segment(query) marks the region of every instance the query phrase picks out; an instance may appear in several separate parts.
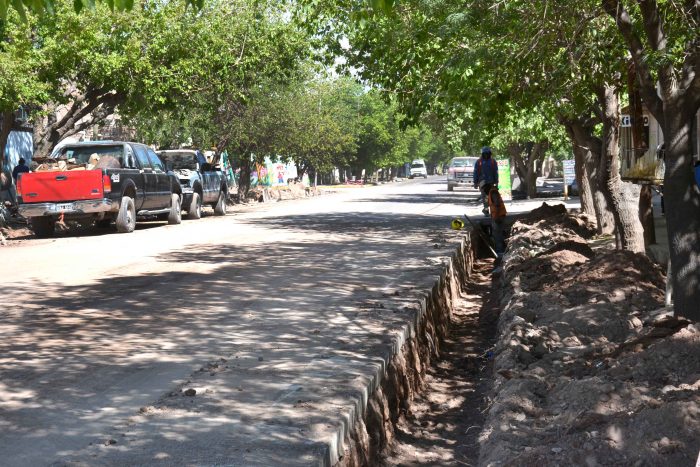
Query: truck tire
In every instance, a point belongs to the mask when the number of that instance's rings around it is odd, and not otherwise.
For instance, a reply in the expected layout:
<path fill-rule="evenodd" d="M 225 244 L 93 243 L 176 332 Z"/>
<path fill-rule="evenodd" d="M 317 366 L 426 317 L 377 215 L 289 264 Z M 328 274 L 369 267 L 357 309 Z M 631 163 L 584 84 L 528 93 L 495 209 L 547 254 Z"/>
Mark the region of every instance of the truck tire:
<path fill-rule="evenodd" d="M 171 204 L 170 211 L 168 215 L 168 224 L 180 224 L 182 219 L 181 215 L 182 213 L 181 204 L 181 200 L 179 195 L 174 192 L 171 196 Z"/>
<path fill-rule="evenodd" d="M 37 237 L 43 238 L 50 237 L 54 234 L 55 228 L 55 221 L 53 218 L 46 216 L 42 216 L 40 217 L 32 217 L 30 221 L 31 223 L 31 227 Z"/>
<path fill-rule="evenodd" d="M 226 215 L 226 202 L 225 195 L 223 191 L 220 191 L 219 196 L 217 202 L 214 207 L 214 211 L 215 215 L 222 216 Z"/>
<path fill-rule="evenodd" d="M 454 186 L 450 185 L 448 185 L 447 190 L 450 192 L 454 190 Z"/>
<path fill-rule="evenodd" d="M 133 232 L 135 228 L 136 216 L 134 201 L 130 196 L 123 196 L 121 200 L 119 211 L 115 222 L 116 226 L 117 232 L 122 233 L 129 233 Z"/>
<path fill-rule="evenodd" d="M 192 199 L 189 208 L 187 216 L 188 219 L 200 219 L 202 214 L 202 201 L 198 192 L 193 192 Z"/>

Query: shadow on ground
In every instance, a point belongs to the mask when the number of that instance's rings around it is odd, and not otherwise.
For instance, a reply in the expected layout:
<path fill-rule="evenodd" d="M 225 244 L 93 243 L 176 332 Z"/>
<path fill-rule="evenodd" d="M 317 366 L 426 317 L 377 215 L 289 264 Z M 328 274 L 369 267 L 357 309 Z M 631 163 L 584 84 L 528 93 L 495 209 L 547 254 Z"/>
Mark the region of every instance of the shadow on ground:
<path fill-rule="evenodd" d="M 135 276 L 124 274 L 101 278 L 96 283 L 74 287 L 50 283 L 14 284 L 13 289 L 26 288 L 32 292 L 4 311 L 0 328 L 2 361 L 0 411 L 4 435 L 0 443 L 1 453 L 12 456 L 26 440 L 41 440 L 44 460 L 74 454 L 98 433 L 103 433 L 105 420 L 127 417 L 161 396 L 163 405 L 173 408 L 166 417 L 151 420 L 161 427 L 131 443 L 119 441 L 120 462 L 148 462 L 143 452 L 163 452 L 185 462 L 188 450 L 223 426 L 231 435 L 253 440 L 261 448 L 274 442 L 298 442 L 307 438 L 310 427 L 337 418 L 337 413 L 310 410 L 298 401 L 343 401 L 350 397 L 362 397 L 368 376 L 381 370 L 383 357 L 416 309 L 416 287 L 425 286 L 426 274 L 438 271 L 435 258 L 451 250 L 447 220 L 437 217 L 352 212 L 339 214 L 305 215 L 266 219 L 261 234 L 275 238 L 275 232 L 296 233 L 295 239 L 262 244 L 193 245 L 186 251 L 173 251 L 158 257 L 159 262 L 172 265 L 172 270 Z M 222 385 L 218 397 L 198 400 L 197 410 L 221 416 L 201 417 L 186 407 L 195 399 L 181 398 L 168 403 L 171 385 L 149 382 L 160 373 L 185 377 L 194 368 L 221 357 L 229 361 L 238 357 L 239 363 L 225 368 L 241 381 L 241 390 Z M 270 461 L 305 462 L 319 447 L 311 443 L 306 450 L 288 452 L 282 449 Z M 237 443 L 223 443 L 204 462 L 217 462 L 236 455 Z"/>

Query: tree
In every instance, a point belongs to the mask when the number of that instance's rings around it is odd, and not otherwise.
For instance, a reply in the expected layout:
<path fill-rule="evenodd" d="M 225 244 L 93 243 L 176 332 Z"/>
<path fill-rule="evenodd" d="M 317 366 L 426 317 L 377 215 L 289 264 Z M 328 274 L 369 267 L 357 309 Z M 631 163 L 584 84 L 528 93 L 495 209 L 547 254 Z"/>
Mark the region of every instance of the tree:
<path fill-rule="evenodd" d="M 14 124 L 14 113 L 21 107 L 28 107 L 35 106 L 47 99 L 49 92 L 49 86 L 36 75 L 35 71 L 41 64 L 41 55 L 33 46 L 32 36 L 30 30 L 20 23 L 18 15 L 13 11 L 6 20 L 0 22 L 0 69 L 4 71 L 0 82 L 0 112 L 2 116 L 2 128 L 0 128 L 0 174 L 5 169 L 5 153 L 7 141 Z"/>
<path fill-rule="evenodd" d="M 12 6 L 15 11 L 25 22 L 27 18 L 27 10 L 38 15 L 49 14 L 53 14 L 60 0 L 0 0 L 0 19 L 4 20 L 7 18 L 9 7 Z M 76 13 L 86 9 L 93 9 L 96 3 L 107 5 L 111 10 L 125 11 L 133 9 L 134 4 L 134 0 L 74 0 L 72 3 Z M 196 8 L 200 8 L 204 5 L 204 0 L 186 0 L 186 5 L 191 5 Z"/>
<path fill-rule="evenodd" d="M 676 2 L 601 0 L 602 6 L 614 21 L 620 34 L 632 57 L 642 98 L 649 111 L 660 124 L 664 133 L 666 169 L 664 179 L 664 189 L 674 296 L 674 307 L 676 314 L 700 321 L 700 217 L 700 194 L 694 189 L 692 171 L 691 125 L 700 105 L 700 2 Z"/>
<path fill-rule="evenodd" d="M 287 18 L 286 5 L 279 1 L 210 0 L 184 23 L 163 23 L 154 40 L 157 45 L 149 63 L 161 74 L 148 75 L 155 85 L 153 93 L 120 108 L 129 122 L 133 122 L 148 141 L 175 144 L 190 141 L 202 147 L 214 147 L 220 152 L 226 151 L 241 171 L 239 195 L 245 197 L 249 188 L 252 165 L 263 161 L 266 156 L 277 156 L 284 136 L 285 115 L 290 110 L 282 108 L 282 103 L 289 97 L 288 84 L 299 80 L 307 73 L 304 67 L 311 45 L 308 35 Z M 160 64 L 168 64 L 163 74 Z"/>

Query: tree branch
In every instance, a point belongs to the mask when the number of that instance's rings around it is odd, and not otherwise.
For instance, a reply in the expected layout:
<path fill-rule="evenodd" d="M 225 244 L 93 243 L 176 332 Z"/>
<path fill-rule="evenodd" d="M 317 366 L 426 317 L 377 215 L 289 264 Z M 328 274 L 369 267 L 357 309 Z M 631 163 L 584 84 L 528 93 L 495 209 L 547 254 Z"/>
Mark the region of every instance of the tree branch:
<path fill-rule="evenodd" d="M 627 11 L 619 0 L 602 0 L 602 5 L 604 9 L 615 21 L 619 31 L 626 43 L 634 61 L 638 79 L 640 83 L 640 91 L 643 95 L 643 99 L 650 111 L 659 122 L 663 124 L 663 103 L 656 90 L 656 83 L 653 78 L 646 61 L 646 55 L 642 41 L 634 30 L 632 19 Z M 651 42 L 652 47 L 656 44 L 665 44 L 665 40 L 658 37 Z M 653 28 L 653 20 L 649 27 Z M 645 3 L 643 0 L 637 0 L 641 3 Z M 648 21 L 645 16 L 645 26 Z"/>

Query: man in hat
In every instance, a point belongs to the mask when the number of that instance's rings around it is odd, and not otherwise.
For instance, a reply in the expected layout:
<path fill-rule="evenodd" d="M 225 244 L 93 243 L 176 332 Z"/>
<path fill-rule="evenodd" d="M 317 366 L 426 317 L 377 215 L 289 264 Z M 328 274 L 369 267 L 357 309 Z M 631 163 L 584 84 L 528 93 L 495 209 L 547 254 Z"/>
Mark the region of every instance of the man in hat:
<path fill-rule="evenodd" d="M 489 210 L 488 195 L 492 187 L 498 187 L 498 169 L 497 162 L 492 157 L 491 147 L 486 146 L 481 149 L 481 157 L 475 162 L 473 174 L 474 188 L 480 189 L 483 203 L 483 209 L 482 211 L 485 216 L 489 215 Z"/>

